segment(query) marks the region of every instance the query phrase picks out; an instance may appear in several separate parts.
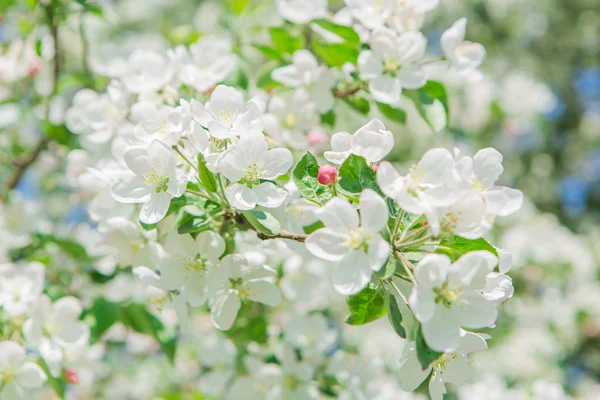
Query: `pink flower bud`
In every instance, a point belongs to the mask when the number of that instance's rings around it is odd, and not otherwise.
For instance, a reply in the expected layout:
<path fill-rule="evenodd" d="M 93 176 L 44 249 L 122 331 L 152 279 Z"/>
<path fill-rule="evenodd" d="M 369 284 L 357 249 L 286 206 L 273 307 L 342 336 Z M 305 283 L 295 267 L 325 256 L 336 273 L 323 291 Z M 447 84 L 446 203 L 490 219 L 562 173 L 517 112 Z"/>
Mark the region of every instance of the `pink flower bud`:
<path fill-rule="evenodd" d="M 376 172 L 378 171 L 379 167 L 379 166 L 373 163 L 371 166 L 371 169 Z"/>
<path fill-rule="evenodd" d="M 78 384 L 79 382 L 79 378 L 77 372 L 71 369 L 65 369 L 64 372 L 64 378 L 67 383 L 72 384 Z"/>
<path fill-rule="evenodd" d="M 310 132 L 309 132 L 307 136 L 307 141 L 310 146 L 315 146 L 323 143 L 327 141 L 328 140 L 328 136 L 323 132 L 318 130 L 314 130 Z"/>
<path fill-rule="evenodd" d="M 319 168 L 317 179 L 319 183 L 323 185 L 327 185 L 327 186 L 335 184 L 337 178 L 338 172 L 334 166 L 328 165 L 324 165 Z"/>

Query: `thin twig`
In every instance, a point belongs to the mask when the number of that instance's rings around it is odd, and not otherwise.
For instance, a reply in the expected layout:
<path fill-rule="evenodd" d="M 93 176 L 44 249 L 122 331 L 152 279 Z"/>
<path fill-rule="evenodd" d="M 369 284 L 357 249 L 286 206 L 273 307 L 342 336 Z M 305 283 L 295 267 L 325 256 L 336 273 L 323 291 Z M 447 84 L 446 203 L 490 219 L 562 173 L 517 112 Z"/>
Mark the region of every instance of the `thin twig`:
<path fill-rule="evenodd" d="M 186 189 L 186 192 L 197 196 L 211 200 L 213 199 L 209 196 L 201 192 L 196 191 L 191 189 Z"/>
<path fill-rule="evenodd" d="M 418 284 L 410 268 L 415 269 L 415 266 L 400 252 L 395 252 L 396 255 L 403 266 L 412 283 L 416 286 L 418 286 Z"/>
<path fill-rule="evenodd" d="M 389 279 L 388 282 L 395 290 L 398 294 L 403 300 L 407 306 L 408 307 L 410 308 L 410 305 L 406 297 L 405 296 L 393 281 L 392 279 Z"/>
<path fill-rule="evenodd" d="M 353 87 L 343 90 L 338 90 L 334 92 L 334 96 L 337 98 L 342 98 L 351 96 L 351 95 L 356 93 L 361 89 L 360 86 L 355 86 L 357 87 Z"/>
<path fill-rule="evenodd" d="M 262 240 L 279 239 L 285 239 L 292 240 L 300 242 L 304 242 L 309 235 L 304 234 L 300 234 L 289 232 L 284 230 L 280 230 L 279 234 L 270 236 L 258 231 L 244 216 L 240 214 L 236 214 L 235 218 L 235 222 L 239 225 L 247 229 L 257 232 L 257 237 Z"/>
<path fill-rule="evenodd" d="M 30 153 L 23 159 L 18 161 L 13 164 L 16 168 L 16 169 L 12 176 L 7 180 L 7 186 L 9 191 L 15 188 L 26 171 L 38 158 L 42 152 L 46 147 L 48 143 L 48 139 L 44 135 L 39 141 L 34 150 Z"/>

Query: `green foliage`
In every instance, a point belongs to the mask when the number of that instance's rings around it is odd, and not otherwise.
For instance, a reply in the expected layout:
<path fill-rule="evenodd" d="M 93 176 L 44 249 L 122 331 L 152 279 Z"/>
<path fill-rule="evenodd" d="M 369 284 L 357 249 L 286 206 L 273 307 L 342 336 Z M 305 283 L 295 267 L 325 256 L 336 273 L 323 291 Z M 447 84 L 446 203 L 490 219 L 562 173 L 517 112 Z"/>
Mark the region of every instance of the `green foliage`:
<path fill-rule="evenodd" d="M 422 334 L 421 326 L 419 327 L 416 338 L 416 346 L 417 356 L 423 370 L 427 369 L 433 361 L 434 362 L 440 356 L 443 354 L 432 349 L 428 346 Z"/>
<path fill-rule="evenodd" d="M 226 6 L 228 10 L 234 14 L 238 15 L 242 14 L 248 5 L 250 1 L 251 0 L 223 0 L 223 2 Z"/>
<path fill-rule="evenodd" d="M 269 30 L 273 46 L 274 49 L 280 53 L 285 53 L 292 54 L 296 51 L 302 49 L 304 46 L 304 41 L 300 36 L 296 36 L 292 34 L 291 30 L 289 25 L 286 25 L 282 27 L 273 27 Z"/>
<path fill-rule="evenodd" d="M 121 304 L 108 301 L 102 298 L 97 298 L 89 309 L 86 309 L 81 318 L 90 325 L 91 334 L 90 339 L 90 343 L 94 343 L 98 341 L 105 332 L 117 322 L 121 322 L 126 326 L 137 332 L 152 336 L 158 341 L 162 350 L 168 358 L 169 362 L 173 363 L 176 350 L 176 337 L 175 332 L 164 326 L 160 320 L 146 310 L 145 305 L 133 303 L 127 304 Z"/>
<path fill-rule="evenodd" d="M 490 244 L 485 238 L 472 239 L 468 239 L 458 236 L 454 236 L 451 238 L 443 238 L 440 243 L 440 245 L 445 247 L 437 247 L 436 252 L 448 255 L 453 261 L 457 259 L 461 256 L 469 252 L 474 251 L 483 250 L 488 251 L 498 257 L 498 253 L 495 247 Z"/>
<path fill-rule="evenodd" d="M 388 316 L 391 325 L 395 332 L 402 338 L 406 338 L 406 331 L 402 323 L 403 320 L 401 312 L 397 303 L 396 297 L 392 294 L 388 294 Z"/>
<path fill-rule="evenodd" d="M 393 275 L 396 270 L 396 261 L 394 257 L 389 257 L 386 263 L 380 270 L 376 272 L 376 274 L 380 279 L 384 280 L 389 278 Z"/>
<path fill-rule="evenodd" d="M 221 206 L 217 203 L 211 200 L 203 199 L 195 200 L 194 204 L 188 204 L 181 208 L 180 215 L 177 223 L 178 227 L 177 231 L 181 234 L 190 233 L 197 233 L 214 228 L 214 215 L 221 211 Z"/>
<path fill-rule="evenodd" d="M 207 168 L 206 163 L 201 154 L 198 157 L 198 176 L 201 183 L 206 190 L 210 193 L 217 193 L 217 184 L 216 179 L 213 173 Z"/>
<path fill-rule="evenodd" d="M 376 173 L 368 164 L 364 158 L 353 154 L 351 154 L 344 162 L 340 168 L 339 173 L 340 180 L 339 185 L 342 190 L 350 195 L 357 197 L 364 189 L 368 188 L 373 190 L 382 195 L 376 181 Z"/>
<path fill-rule="evenodd" d="M 366 98 L 356 95 L 352 95 L 354 96 L 344 98 L 343 101 L 355 110 L 364 115 L 367 115 L 370 111 L 370 102 Z"/>
<path fill-rule="evenodd" d="M 350 63 L 356 64 L 359 53 L 359 49 L 357 44 L 347 42 L 330 44 L 326 44 L 315 42 L 314 44 L 314 48 L 316 52 L 325 62 L 329 67 L 340 67 L 349 62 Z"/>
<path fill-rule="evenodd" d="M 350 325 L 362 325 L 373 321 L 382 317 L 386 312 L 386 292 L 383 287 L 372 284 L 370 284 L 360 292 L 347 298 L 347 303 L 350 313 L 350 314 L 344 321 Z"/>
<path fill-rule="evenodd" d="M 41 357 L 37 358 L 37 363 L 42 369 L 47 376 L 48 382 L 58 397 L 62 400 L 66 399 L 65 395 L 66 383 L 63 378 L 57 378 L 53 376 L 48 365 L 45 360 Z"/>
<path fill-rule="evenodd" d="M 316 24 L 330 32 L 335 34 L 346 41 L 353 43 L 360 43 L 360 37 L 352 27 L 343 25 L 339 25 L 332 22 L 326 19 L 320 19 L 312 21 Z"/>
<path fill-rule="evenodd" d="M 315 157 L 308 151 L 297 164 L 293 172 L 293 179 L 301 195 L 305 198 L 318 204 L 322 204 L 332 197 L 333 193 L 330 187 L 323 185 L 318 182 L 318 178 L 319 164 Z"/>
<path fill-rule="evenodd" d="M 259 210 L 250 210 L 246 211 L 242 211 L 241 213 L 252 226 L 259 232 L 264 234 L 268 236 L 277 236 L 280 232 L 280 225 L 278 220 L 274 216 L 269 213 Z"/>
<path fill-rule="evenodd" d="M 425 86 L 419 89 L 410 91 L 404 91 L 403 94 L 413 101 L 418 111 L 428 125 L 432 128 L 434 132 L 439 132 L 448 126 L 449 120 L 449 110 L 448 101 L 445 88 L 441 83 L 434 81 L 428 81 Z"/>
<path fill-rule="evenodd" d="M 404 124 L 406 123 L 406 113 L 403 109 L 396 108 L 387 104 L 379 102 L 376 102 L 377 108 L 384 116 L 392 121 Z"/>

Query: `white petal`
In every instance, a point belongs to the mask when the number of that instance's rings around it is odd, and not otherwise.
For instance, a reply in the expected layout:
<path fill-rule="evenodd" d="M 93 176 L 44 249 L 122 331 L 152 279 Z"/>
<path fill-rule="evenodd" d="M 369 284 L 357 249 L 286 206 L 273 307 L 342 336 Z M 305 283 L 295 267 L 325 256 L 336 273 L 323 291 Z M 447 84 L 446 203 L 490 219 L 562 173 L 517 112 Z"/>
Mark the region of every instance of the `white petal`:
<path fill-rule="evenodd" d="M 235 149 L 236 153 L 240 158 L 240 165 L 247 167 L 253 164 L 259 164 L 264 161 L 268 149 L 268 145 L 262 133 L 257 135 L 250 135 L 242 136 L 236 145 Z"/>
<path fill-rule="evenodd" d="M 394 147 L 394 138 L 392 133 L 384 128 L 385 127 L 381 121 L 377 119 L 373 119 L 373 120 L 361 128 L 355 133 L 351 147 L 352 153 L 363 157 L 369 162 L 377 162 L 384 158 Z"/>
<path fill-rule="evenodd" d="M 291 87 L 295 87 L 300 86 L 304 83 L 302 79 L 302 75 L 298 71 L 297 67 L 293 65 L 288 65 L 288 66 L 277 68 L 272 71 L 271 77 L 274 81 L 279 82 L 286 86 Z"/>
<path fill-rule="evenodd" d="M 232 292 L 230 293 L 222 293 L 217 295 L 213 300 L 211 307 L 211 320 L 216 328 L 222 330 L 229 330 L 235 321 L 239 310 L 241 306 L 241 302 L 237 294 Z"/>
<path fill-rule="evenodd" d="M 169 176 L 173 174 L 176 166 L 176 162 L 173 150 L 160 140 L 153 140 L 150 144 L 147 151 L 148 157 L 148 163 L 153 167 L 154 167 L 157 174 L 163 174 Z"/>
<path fill-rule="evenodd" d="M 17 373 L 17 378 L 16 378 L 20 385 L 28 389 L 36 389 L 42 387 L 46 381 L 47 377 L 41 367 L 36 364 L 32 362 L 26 362 L 19 370 Z"/>
<path fill-rule="evenodd" d="M 77 298 L 71 296 L 67 296 L 59 299 L 52 305 L 53 314 L 62 319 L 67 320 L 77 320 L 82 312 L 83 310 L 81 303 Z"/>
<path fill-rule="evenodd" d="M 417 357 L 417 354 L 413 343 L 411 343 L 406 345 L 403 356 L 400 361 L 400 365 L 397 376 L 402 389 L 408 392 L 411 392 L 418 388 L 431 372 L 431 366 L 423 370 L 421 365 Z"/>
<path fill-rule="evenodd" d="M 502 154 L 493 148 L 486 148 L 478 151 L 473 158 L 473 171 L 482 184 L 488 189 L 492 187 L 504 170 L 502 164 L 503 158 Z"/>
<path fill-rule="evenodd" d="M 361 75 L 362 76 L 367 79 L 372 79 L 382 74 L 383 72 L 383 66 L 381 60 L 374 55 L 372 51 L 367 50 L 361 52 L 358 59 L 358 69 Z"/>
<path fill-rule="evenodd" d="M 167 193 L 161 192 L 152 195 L 149 201 L 145 202 L 140 211 L 139 218 L 141 222 L 148 224 L 153 224 L 158 222 L 164 218 L 167 214 L 171 199 L 171 195 Z"/>
<path fill-rule="evenodd" d="M 242 268 L 247 262 L 245 257 L 239 254 L 231 254 L 226 256 L 221 260 L 221 264 L 219 269 L 225 274 L 225 278 L 229 278 L 234 279 L 241 277 L 242 273 Z"/>
<path fill-rule="evenodd" d="M 396 76 L 399 80 L 402 88 L 409 89 L 417 89 L 424 86 L 427 81 L 427 76 L 425 70 L 417 67 L 409 66 L 404 66 L 397 72 Z"/>
<path fill-rule="evenodd" d="M 473 373 L 472 367 L 469 364 L 468 360 L 463 355 L 459 355 L 449 359 L 445 366 L 443 376 L 444 381 L 458 386 L 462 385 L 468 381 L 471 377 Z"/>
<path fill-rule="evenodd" d="M 281 294 L 279 288 L 273 284 L 267 281 L 261 280 L 248 281 L 244 286 L 248 292 L 248 297 L 253 301 L 258 302 L 274 307 L 281 303 Z"/>
<path fill-rule="evenodd" d="M 485 351 L 488 347 L 485 338 L 478 334 L 473 333 L 464 331 L 461 334 L 460 343 L 459 347 L 458 352 L 462 354 L 467 354 L 478 351 Z"/>
<path fill-rule="evenodd" d="M 219 257 L 224 253 L 225 249 L 225 242 L 221 236 L 214 232 L 208 231 L 204 231 L 199 234 L 196 238 L 195 243 L 197 247 L 197 251 L 201 256 L 206 258 L 212 262 L 216 262 Z"/>
<path fill-rule="evenodd" d="M 459 347 L 460 333 L 459 316 L 455 306 L 448 308 L 441 304 L 437 304 L 435 313 L 433 318 L 422 324 L 422 330 L 425 340 L 430 347 L 435 350 L 440 352 L 447 351 L 453 351 Z"/>
<path fill-rule="evenodd" d="M 436 307 L 435 299 L 435 295 L 431 288 L 425 288 L 415 287 L 410 295 L 409 300 L 410 305 L 415 317 L 421 322 L 425 322 L 430 320 L 434 315 Z"/>
<path fill-rule="evenodd" d="M 504 187 L 502 189 L 506 197 L 506 202 L 503 208 L 497 212 L 497 215 L 502 216 L 507 216 L 512 214 L 517 211 L 522 207 L 523 201 L 523 194 L 520 190 Z"/>
<path fill-rule="evenodd" d="M 429 392 L 432 400 L 443 400 L 443 396 L 446 392 L 445 386 L 441 378 L 439 373 L 430 379 L 429 386 Z"/>
<path fill-rule="evenodd" d="M 210 108 L 217 116 L 220 119 L 224 126 L 227 126 L 226 121 L 221 120 L 219 113 L 227 114 L 228 113 L 234 114 L 242 106 L 244 102 L 242 93 L 235 89 L 235 88 L 224 85 L 218 85 L 211 95 L 210 102 Z"/>
<path fill-rule="evenodd" d="M 149 200 L 152 192 L 152 187 L 146 185 L 141 177 L 137 176 L 135 177 L 116 181 L 111 185 L 110 190 L 112 197 L 116 200 L 122 203 L 143 203 Z"/>
<path fill-rule="evenodd" d="M 331 139 L 331 147 L 334 152 L 346 152 L 351 150 L 351 146 L 353 141 L 353 137 L 350 133 L 346 132 L 338 132 L 333 135 Z"/>
<path fill-rule="evenodd" d="M 488 251 L 472 251 L 462 256 L 452 264 L 451 271 L 449 275 L 449 280 L 453 283 L 459 283 L 466 288 L 482 289 L 486 284 L 486 275 L 493 270 L 498 263 L 498 258 Z"/>
<path fill-rule="evenodd" d="M 448 271 L 451 265 L 451 260 L 446 255 L 432 254 L 428 254 L 419 261 L 415 269 L 414 275 L 420 286 L 424 288 L 439 287 L 443 284 L 446 279 Z"/>
<path fill-rule="evenodd" d="M 241 210 L 248 210 L 253 209 L 256 205 L 258 199 L 256 194 L 254 190 L 247 187 L 246 185 L 235 183 L 227 188 L 225 191 L 226 197 L 230 204 L 234 207 Z"/>
<path fill-rule="evenodd" d="M 361 226 L 365 229 L 371 232 L 378 232 L 386 226 L 388 219 L 388 208 L 386 203 L 383 198 L 374 191 L 370 189 L 364 189 L 360 195 L 360 203 L 359 207 L 360 213 Z"/>
<path fill-rule="evenodd" d="M 452 58 L 454 51 L 458 45 L 462 43 L 465 37 L 467 20 L 466 18 L 461 18 L 452 25 L 452 27 L 445 31 L 442 35 L 440 40 L 441 42 L 442 48 L 447 58 Z"/>
<path fill-rule="evenodd" d="M 357 211 L 346 201 L 338 197 L 335 197 L 327 202 L 321 209 L 315 210 L 315 215 L 329 228 L 337 231 L 341 233 L 346 232 L 359 226 L 359 219 Z"/>
<path fill-rule="evenodd" d="M 87 342 L 90 334 L 90 330 L 89 326 L 82 322 L 71 322 L 63 325 L 62 329 L 57 335 L 53 336 L 53 340 L 59 345 L 64 348 L 74 347 L 82 344 L 83 343 Z"/>
<path fill-rule="evenodd" d="M 375 100 L 384 103 L 392 105 L 399 102 L 402 89 L 398 79 L 387 75 L 382 75 L 369 82 L 369 88 Z"/>
<path fill-rule="evenodd" d="M 335 230 L 327 228 L 322 228 L 310 234 L 306 239 L 305 243 L 307 248 L 314 256 L 331 261 L 338 261 L 342 259 L 346 253 L 348 253 L 349 249 L 343 245 L 347 238 L 347 236 L 339 234 Z"/>
<path fill-rule="evenodd" d="M 274 183 L 270 182 L 264 182 L 252 188 L 252 189 L 256 195 L 256 201 L 258 205 L 269 208 L 276 208 L 282 205 L 287 197 L 287 191 L 281 188 L 277 187 Z"/>
<path fill-rule="evenodd" d="M 141 176 L 146 173 L 151 172 L 151 166 L 148 164 L 147 149 L 143 147 L 130 147 L 125 151 L 124 155 L 124 159 L 129 169 L 135 173 L 136 175 Z"/>
<path fill-rule="evenodd" d="M 242 164 L 242 160 L 237 153 L 235 149 L 224 151 L 218 162 L 219 172 L 227 178 L 230 182 L 236 182 L 242 178 L 243 174 L 243 169 L 248 166 Z"/>
<path fill-rule="evenodd" d="M 395 199 L 398 197 L 404 186 L 401 176 L 397 172 L 390 162 L 384 161 L 379 166 L 377 173 L 377 181 L 383 193 L 392 198 Z"/>
<path fill-rule="evenodd" d="M 369 261 L 367 255 L 362 251 L 351 251 L 344 257 L 334 269 L 333 278 L 334 287 L 340 294 L 348 296 L 359 292 L 370 282 L 373 271 L 369 268 Z"/>
<path fill-rule="evenodd" d="M 0 353 L 3 357 L 0 357 L 0 367 L 3 369 L 14 368 L 18 368 L 22 366 L 25 361 L 26 357 L 25 349 L 16 343 L 11 341 L 0 341 Z"/>
<path fill-rule="evenodd" d="M 369 248 L 367 253 L 369 261 L 369 268 L 374 271 L 378 271 L 384 266 L 388 259 L 390 255 L 390 245 L 380 234 L 376 234 L 369 242 Z"/>
<path fill-rule="evenodd" d="M 291 167 L 293 163 L 293 157 L 291 153 L 288 149 L 280 148 L 269 150 L 264 158 L 264 164 L 263 168 L 264 178 L 271 180 L 275 179 L 281 175 L 285 174 Z"/>
<path fill-rule="evenodd" d="M 497 310 L 493 303 L 484 298 L 482 294 L 475 292 L 468 293 L 464 293 L 461 297 L 460 316 L 460 325 L 466 328 L 476 329 L 493 326 L 497 318 Z"/>

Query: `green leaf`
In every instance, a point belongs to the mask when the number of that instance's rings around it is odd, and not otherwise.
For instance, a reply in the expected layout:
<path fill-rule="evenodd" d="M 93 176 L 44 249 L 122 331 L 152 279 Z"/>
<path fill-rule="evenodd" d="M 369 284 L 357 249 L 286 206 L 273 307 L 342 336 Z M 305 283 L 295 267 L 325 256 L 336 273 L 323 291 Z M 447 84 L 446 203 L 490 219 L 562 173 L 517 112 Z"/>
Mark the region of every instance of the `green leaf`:
<path fill-rule="evenodd" d="M 498 253 L 495 247 L 488 242 L 485 238 L 471 239 L 467 239 L 459 236 L 455 236 L 452 238 L 443 238 L 440 243 L 440 245 L 445 247 L 437 247 L 436 252 L 448 255 L 454 262 L 457 259 L 468 252 L 482 250 L 489 251 L 497 257 L 499 257 Z"/>
<path fill-rule="evenodd" d="M 312 21 L 328 31 L 333 33 L 349 42 L 356 43 L 360 43 L 360 37 L 352 27 L 343 25 L 339 25 L 325 19 L 320 19 Z"/>
<path fill-rule="evenodd" d="M 280 52 L 269 46 L 256 44 L 257 45 L 253 45 L 253 46 L 269 59 L 280 61 L 282 60 L 282 56 L 281 56 Z"/>
<path fill-rule="evenodd" d="M 224 2 L 229 11 L 237 15 L 240 15 L 246 8 L 249 3 L 249 0 L 226 0 L 222 1 Z"/>
<path fill-rule="evenodd" d="M 277 236 L 280 232 L 280 225 L 278 220 L 274 216 L 269 213 L 259 210 L 250 210 L 246 211 L 241 212 L 251 225 L 259 232 L 264 234 L 268 236 Z"/>
<path fill-rule="evenodd" d="M 315 231 L 324 227 L 324 224 L 319 220 L 310 225 L 305 226 L 304 225 L 303 230 L 305 234 L 309 234 Z"/>
<path fill-rule="evenodd" d="M 66 385 L 63 379 L 57 379 L 51 374 L 49 366 L 46 362 L 42 357 L 38 357 L 37 363 L 42 369 L 47 376 L 48 382 L 58 397 L 63 400 L 65 399 L 65 389 Z"/>
<path fill-rule="evenodd" d="M 224 85 L 233 86 L 244 90 L 248 90 L 249 84 L 248 76 L 242 68 L 238 68 L 231 73 L 230 73 L 223 83 Z"/>
<path fill-rule="evenodd" d="M 443 353 L 435 351 L 428 346 L 423 337 L 421 327 L 419 327 L 416 338 L 416 346 L 417 356 L 423 370 L 427 369 L 431 363 L 438 359 Z"/>
<path fill-rule="evenodd" d="M 449 109 L 447 97 L 445 89 L 441 83 L 434 81 L 428 81 L 425 86 L 415 91 L 404 91 L 403 94 L 414 102 L 417 109 L 428 125 L 432 128 L 434 132 L 438 132 L 447 127 L 449 120 Z"/>
<path fill-rule="evenodd" d="M 153 336 L 159 343 L 161 348 L 167 357 L 170 363 L 173 363 L 176 350 L 176 337 L 175 332 L 165 327 L 160 320 L 146 310 L 145 305 L 133 303 L 120 308 L 119 318 L 122 323 L 137 332 Z"/>
<path fill-rule="evenodd" d="M 365 324 L 380 318 L 386 313 L 386 292 L 382 287 L 370 284 L 360 292 L 347 298 L 347 303 L 350 313 L 345 322 L 351 325 L 360 325 Z"/>
<path fill-rule="evenodd" d="M 336 115 L 333 109 L 333 108 L 324 114 L 321 114 L 321 123 L 328 125 L 331 127 L 334 127 L 336 119 Z"/>
<path fill-rule="evenodd" d="M 368 100 L 362 97 L 358 96 L 353 96 L 349 98 L 343 98 L 343 101 L 355 110 L 362 114 L 366 115 L 369 113 L 370 109 L 370 104 Z"/>
<path fill-rule="evenodd" d="M 305 198 L 318 204 L 322 204 L 332 197 L 333 193 L 330 187 L 323 185 L 318 182 L 318 178 L 319 165 L 315 157 L 309 152 L 307 152 L 298 163 L 294 169 L 293 174 L 293 180 L 301 195 Z"/>
<path fill-rule="evenodd" d="M 387 104 L 379 102 L 376 102 L 377 108 L 381 113 L 383 115 L 387 118 L 391 120 L 402 124 L 406 124 L 406 113 L 403 109 L 395 108 Z"/>
<path fill-rule="evenodd" d="M 263 73 L 258 76 L 256 86 L 261 89 L 268 90 L 283 86 L 278 82 L 272 79 L 271 75 L 272 71 L 276 68 L 270 68 Z"/>
<path fill-rule="evenodd" d="M 394 257 L 389 257 L 388 260 L 384 266 L 378 271 L 376 271 L 376 275 L 381 279 L 384 280 L 389 278 L 393 275 L 396 270 L 396 261 Z"/>
<path fill-rule="evenodd" d="M 382 195 L 376 181 L 376 172 L 369 166 L 364 158 L 353 154 L 351 154 L 344 162 L 340 168 L 339 173 L 340 178 L 339 185 L 341 189 L 350 194 L 357 195 L 364 189 L 368 188 L 373 190 Z"/>
<path fill-rule="evenodd" d="M 179 234 L 192 233 L 190 234 L 197 233 L 214 228 L 212 219 L 207 215 L 213 216 L 222 210 L 219 204 L 211 200 L 202 200 L 198 200 L 193 204 L 189 204 L 182 208 L 182 213 L 177 223 L 178 227 L 177 231 Z"/>
<path fill-rule="evenodd" d="M 90 327 L 90 341 L 92 344 L 98 341 L 101 337 L 113 324 L 119 320 L 119 305 L 116 303 L 110 302 L 102 298 L 96 298 L 90 308 L 85 310 L 82 316 L 82 320 L 86 321 Z"/>
<path fill-rule="evenodd" d="M 397 302 L 396 297 L 392 294 L 388 294 L 388 317 L 393 328 L 396 333 L 402 338 L 406 338 L 406 332 L 404 327 L 402 324 L 403 318 Z"/>
<path fill-rule="evenodd" d="M 85 9 L 88 12 L 96 15 L 100 17 L 104 18 L 103 11 L 101 7 L 99 5 L 95 4 L 86 4 Z"/>
<path fill-rule="evenodd" d="M 340 67 L 349 62 L 349 63 L 356 64 L 359 53 L 359 49 L 357 44 L 349 43 L 349 42 L 330 44 L 326 44 L 315 42 L 314 47 L 317 54 L 331 67 Z"/>
<path fill-rule="evenodd" d="M 270 34 L 273 44 L 273 48 L 277 51 L 281 53 L 287 53 L 292 54 L 296 51 L 302 49 L 304 45 L 302 38 L 294 36 L 290 33 L 289 25 L 282 27 L 274 27 L 270 28 Z"/>
<path fill-rule="evenodd" d="M 217 184 L 216 179 L 213 173 L 207 168 L 206 163 L 201 154 L 198 157 L 198 176 L 200 181 L 203 186 L 208 192 L 213 193 L 217 192 Z"/>

